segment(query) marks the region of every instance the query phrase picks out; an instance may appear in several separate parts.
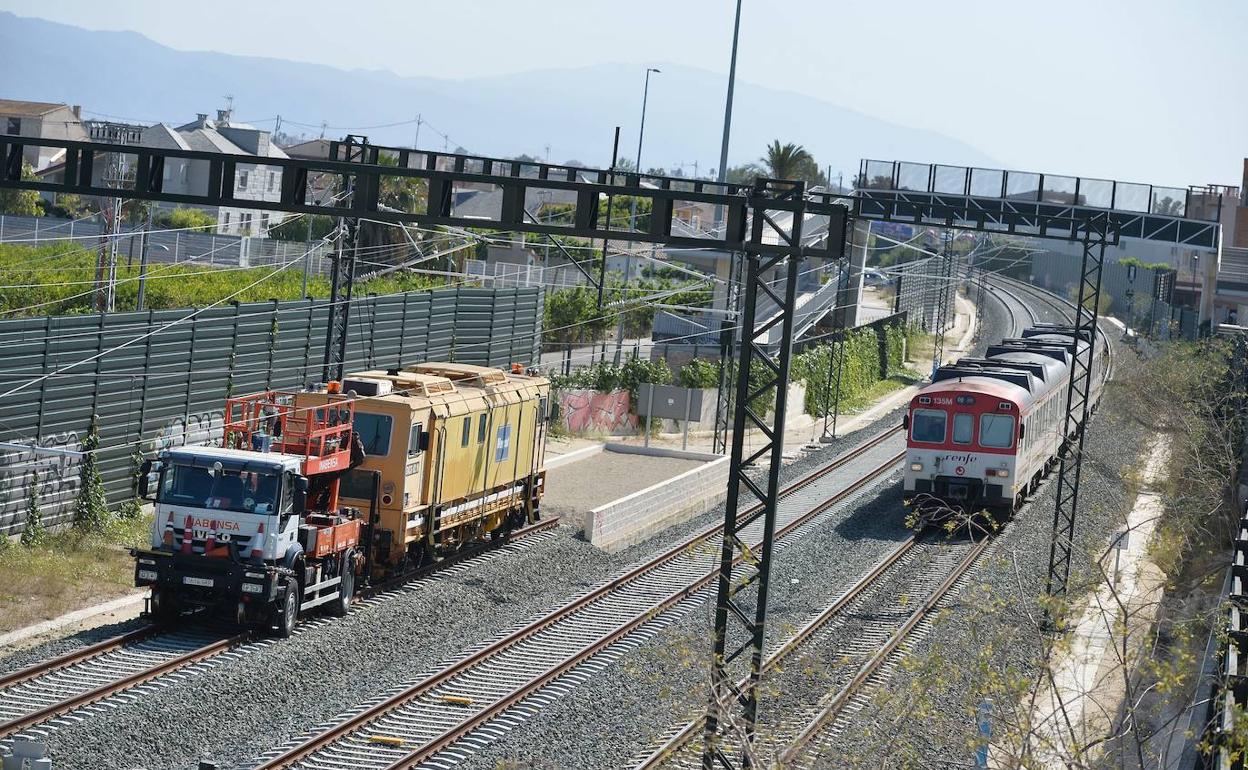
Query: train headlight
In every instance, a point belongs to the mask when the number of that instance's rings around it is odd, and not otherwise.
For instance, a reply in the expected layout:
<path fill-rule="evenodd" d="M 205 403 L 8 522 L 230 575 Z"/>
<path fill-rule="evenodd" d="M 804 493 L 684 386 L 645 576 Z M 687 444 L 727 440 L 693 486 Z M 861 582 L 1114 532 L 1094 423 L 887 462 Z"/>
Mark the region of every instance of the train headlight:
<path fill-rule="evenodd" d="M 1009 476 L 1008 470 L 1004 469 L 986 469 L 986 475 L 990 477 L 1005 478 Z"/>
<path fill-rule="evenodd" d="M 140 569 L 138 572 L 138 576 L 140 580 L 145 580 L 156 581 L 158 578 L 158 574 L 156 570 Z"/>
<path fill-rule="evenodd" d="M 910 465 L 910 470 L 914 472 L 919 472 L 923 470 L 923 464 L 920 462 L 912 462 Z"/>

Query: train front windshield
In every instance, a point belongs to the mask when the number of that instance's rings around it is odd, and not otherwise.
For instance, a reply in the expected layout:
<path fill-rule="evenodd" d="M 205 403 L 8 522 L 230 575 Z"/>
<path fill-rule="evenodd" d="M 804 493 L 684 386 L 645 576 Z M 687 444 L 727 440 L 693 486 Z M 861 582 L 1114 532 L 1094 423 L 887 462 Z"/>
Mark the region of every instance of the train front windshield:
<path fill-rule="evenodd" d="M 911 436 L 914 441 L 929 443 L 944 443 L 947 417 L 945 411 L 929 409 L 919 409 L 913 414 Z"/>

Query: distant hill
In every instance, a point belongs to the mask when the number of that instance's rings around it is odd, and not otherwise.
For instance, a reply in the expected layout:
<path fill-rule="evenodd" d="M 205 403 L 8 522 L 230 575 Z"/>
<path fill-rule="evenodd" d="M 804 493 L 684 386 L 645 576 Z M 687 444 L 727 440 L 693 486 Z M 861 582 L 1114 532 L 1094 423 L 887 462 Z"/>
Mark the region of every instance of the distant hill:
<path fill-rule="evenodd" d="M 604 65 L 462 80 L 398 76 L 387 72 L 346 70 L 282 60 L 173 50 L 132 32 L 97 32 L 0 11 L 0 97 L 81 104 L 89 112 L 154 119 L 177 125 L 224 106 L 223 94 L 233 94 L 237 120 L 259 122 L 280 114 L 287 120 L 283 129 L 315 136 L 320 129 L 291 126 L 290 120 L 335 126 L 372 126 L 423 117 L 421 147 L 441 149 L 446 141 L 429 127 L 449 134 L 452 143 L 486 156 L 543 155 L 548 144 L 553 162 L 576 160 L 595 166 L 609 163 L 613 126 L 622 125 L 621 155 L 634 156 L 643 70 L 634 65 Z M 818 99 L 738 82 L 730 158 L 733 165 L 756 159 L 772 138 L 804 144 L 822 165 L 850 176 L 862 157 L 995 166 L 997 162 L 958 140 L 929 131 L 896 125 Z M 703 174 L 717 163 L 725 84 L 722 74 L 674 65 L 659 65 L 664 73 L 652 81 L 643 167 L 699 162 Z M 358 131 L 377 143 L 411 145 L 416 128 L 412 124 Z M 331 128 L 325 135 L 337 137 L 347 132 Z"/>

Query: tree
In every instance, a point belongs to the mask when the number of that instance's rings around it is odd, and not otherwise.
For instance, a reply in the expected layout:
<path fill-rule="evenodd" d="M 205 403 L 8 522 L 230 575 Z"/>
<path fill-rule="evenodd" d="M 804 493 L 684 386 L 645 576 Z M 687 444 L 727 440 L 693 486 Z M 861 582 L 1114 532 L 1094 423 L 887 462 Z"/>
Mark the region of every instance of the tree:
<path fill-rule="evenodd" d="M 742 165 L 733 167 L 729 167 L 725 178 L 728 183 L 739 184 L 752 184 L 756 177 L 764 175 L 765 170 L 753 163 L 747 163 Z"/>
<path fill-rule="evenodd" d="M 1162 215 L 1181 216 L 1183 212 L 1184 205 L 1183 201 L 1174 199 L 1170 196 L 1165 196 L 1159 200 L 1155 201 L 1153 207 L 1153 213 Z"/>
<path fill-rule="evenodd" d="M 24 216 L 37 216 L 41 214 L 40 199 L 37 191 L 32 190 L 0 189 L 0 213 Z M 21 170 L 21 181 L 32 181 L 36 179 L 32 168 L 29 163 L 23 162 Z"/>
<path fill-rule="evenodd" d="M 79 470 L 78 496 L 75 503 L 74 522 L 88 530 L 99 531 L 107 524 L 111 515 L 109 510 L 98 467 L 97 451 L 100 443 L 99 435 L 98 416 L 92 415 L 87 435 L 82 444 L 83 454 Z"/>
<path fill-rule="evenodd" d="M 56 197 L 55 202 L 46 208 L 49 215 L 73 219 L 77 219 L 92 209 L 90 205 L 79 196 L 75 194 L 61 194 Z"/>
<path fill-rule="evenodd" d="M 25 522 L 20 538 L 21 544 L 27 547 L 34 547 L 40 544 L 45 538 L 46 532 L 42 519 L 42 514 L 39 504 L 39 480 L 37 471 L 32 470 L 28 487 Z M 7 542 L 7 537 L 2 538 Z"/>
<path fill-rule="evenodd" d="M 316 215 L 304 214 L 303 216 L 287 218 L 280 223 L 270 228 L 268 232 L 270 238 L 284 241 L 303 242 L 309 239 L 309 224 L 311 224 L 311 233 L 310 240 L 318 241 L 334 230 L 335 224 L 333 218 L 327 215 Z"/>
<path fill-rule="evenodd" d="M 792 143 L 781 144 L 778 140 L 774 140 L 767 148 L 765 156 L 760 159 L 771 177 L 777 179 L 800 179 L 807 166 L 813 165 L 813 158 L 802 146 Z"/>
<path fill-rule="evenodd" d="M 556 343 L 556 349 L 573 343 L 599 339 L 614 320 L 606 311 L 599 313 L 596 302 L 596 291 L 587 287 L 578 287 L 570 289 L 546 292 L 544 326 L 547 342 Z"/>

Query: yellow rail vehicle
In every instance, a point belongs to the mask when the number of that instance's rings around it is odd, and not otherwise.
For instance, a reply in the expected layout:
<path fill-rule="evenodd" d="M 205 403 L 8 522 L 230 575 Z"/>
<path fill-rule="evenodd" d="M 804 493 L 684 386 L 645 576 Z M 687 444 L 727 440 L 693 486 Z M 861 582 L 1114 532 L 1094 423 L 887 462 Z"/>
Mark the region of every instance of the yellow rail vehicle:
<path fill-rule="evenodd" d="M 425 363 L 398 369 L 359 372 L 344 377 L 340 390 L 354 397 L 354 428 L 367 457 L 342 475 L 340 495 L 346 505 L 369 511 L 374 495 L 374 471 L 379 472 L 378 519 L 374 527 L 373 568 L 377 574 L 397 571 L 487 536 L 495 536 L 538 519 L 544 483 L 544 456 L 549 380 L 540 377 L 463 364 Z M 297 394 L 298 407 L 316 407 L 338 396 L 321 389 Z"/>

